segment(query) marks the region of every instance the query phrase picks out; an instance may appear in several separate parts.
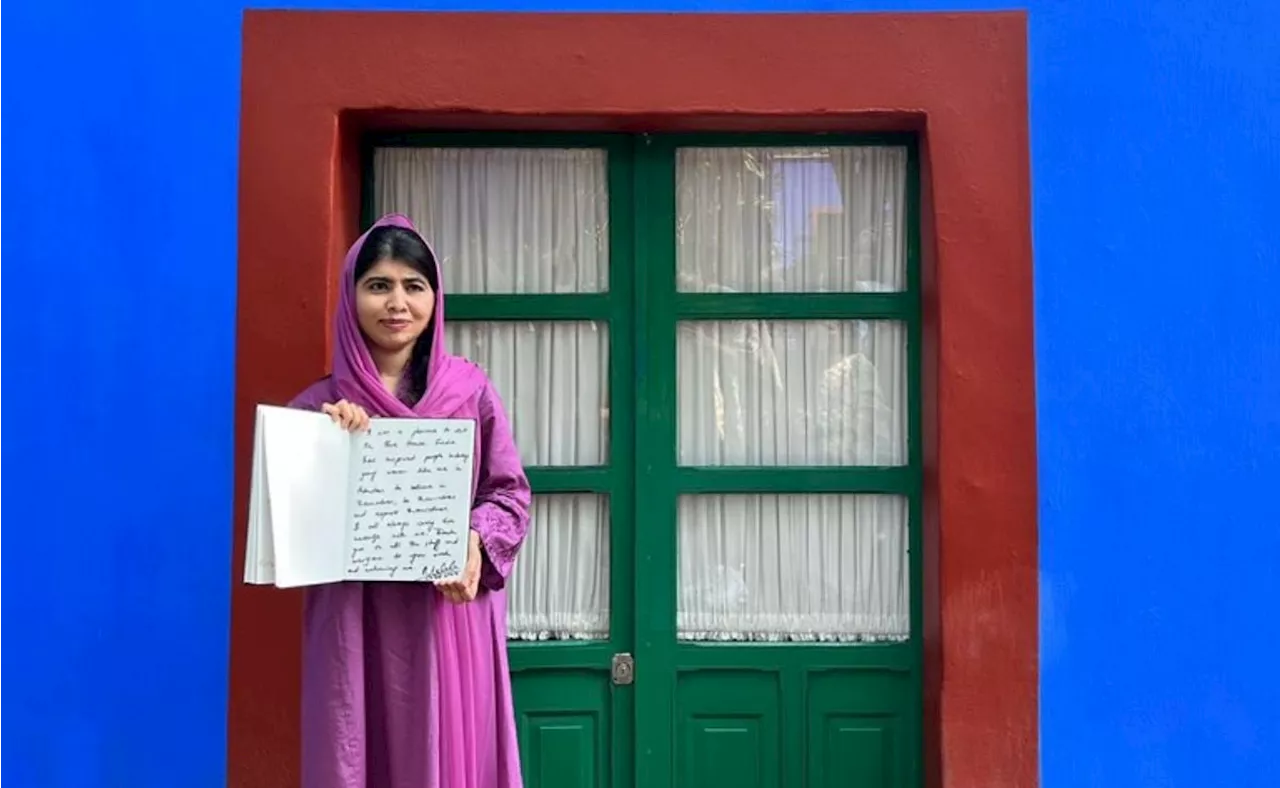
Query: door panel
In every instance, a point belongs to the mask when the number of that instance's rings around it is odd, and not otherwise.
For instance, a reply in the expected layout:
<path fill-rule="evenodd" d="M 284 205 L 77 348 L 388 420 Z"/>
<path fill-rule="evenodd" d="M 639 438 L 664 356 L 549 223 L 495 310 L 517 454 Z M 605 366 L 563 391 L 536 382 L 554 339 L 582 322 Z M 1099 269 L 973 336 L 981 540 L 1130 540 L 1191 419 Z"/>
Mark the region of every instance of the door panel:
<path fill-rule="evenodd" d="M 637 727 L 642 784 L 688 786 L 918 786 L 920 777 L 918 612 L 919 426 L 916 261 L 908 252 L 908 146 L 736 147 L 731 139 L 653 137 L 638 151 L 640 297 L 643 308 L 638 500 L 645 502 L 638 530 L 638 598 L 651 607 L 639 612 Z"/>
<path fill-rule="evenodd" d="M 700 788 L 711 785 L 781 788 L 782 781 L 781 753 L 784 739 L 782 721 L 782 689 L 774 673 L 749 670 L 701 670 L 681 671 L 677 680 L 676 764 L 678 788 Z"/>
<path fill-rule="evenodd" d="M 596 788 L 610 784 L 613 746 L 611 687 L 606 677 L 589 669 L 578 672 L 526 670 L 514 684 L 523 772 L 526 788 Z"/>
<path fill-rule="evenodd" d="M 610 136 L 564 138 L 517 135 L 410 134 L 374 138 L 367 198 L 372 215 L 396 210 L 410 216 L 439 253 L 445 286 L 449 349 L 484 366 L 502 398 L 534 492 L 530 532 L 508 586 L 509 653 L 523 770 L 529 788 L 631 788 L 635 737 L 630 687 L 614 687 L 609 672 L 614 654 L 633 651 L 634 341 L 629 140 Z"/>
<path fill-rule="evenodd" d="M 886 788 L 914 784 L 913 734 L 914 715 L 910 713 L 910 700 L 913 695 L 910 674 L 846 670 L 810 675 L 806 688 L 805 736 L 799 740 L 808 742 L 808 785 L 814 788 Z"/>

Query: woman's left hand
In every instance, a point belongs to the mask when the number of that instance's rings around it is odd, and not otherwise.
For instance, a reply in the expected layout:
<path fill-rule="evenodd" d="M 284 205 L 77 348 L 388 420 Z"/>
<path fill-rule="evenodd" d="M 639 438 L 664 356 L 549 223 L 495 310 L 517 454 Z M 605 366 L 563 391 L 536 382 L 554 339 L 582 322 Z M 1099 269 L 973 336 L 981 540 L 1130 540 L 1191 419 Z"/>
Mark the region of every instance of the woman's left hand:
<path fill-rule="evenodd" d="M 441 593 L 450 601 L 456 603 L 465 603 L 473 600 L 477 597 L 481 568 L 481 545 L 479 535 L 476 531 L 470 530 L 467 559 L 461 578 L 455 581 L 443 581 L 436 584 Z"/>

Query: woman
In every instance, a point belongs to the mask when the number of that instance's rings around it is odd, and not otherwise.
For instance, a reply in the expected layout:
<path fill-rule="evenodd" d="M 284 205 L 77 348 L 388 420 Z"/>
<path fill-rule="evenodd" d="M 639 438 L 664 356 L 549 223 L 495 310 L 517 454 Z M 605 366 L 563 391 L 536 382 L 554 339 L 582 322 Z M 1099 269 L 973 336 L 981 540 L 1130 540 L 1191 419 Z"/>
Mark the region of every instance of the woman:
<path fill-rule="evenodd" d="M 342 270 L 332 375 L 307 388 L 290 405 L 328 413 L 343 429 L 366 429 L 370 417 L 465 418 L 477 422 L 469 556 L 461 579 L 433 586 L 415 583 L 341 583 L 309 589 L 305 604 L 302 719 L 304 788 L 520 788 L 521 781 L 506 649 L 506 602 L 503 588 L 528 527 L 530 491 L 502 405 L 486 375 L 470 361 L 446 354 L 441 276 L 433 253 L 404 216 L 392 215 L 381 219 L 349 250 Z"/>

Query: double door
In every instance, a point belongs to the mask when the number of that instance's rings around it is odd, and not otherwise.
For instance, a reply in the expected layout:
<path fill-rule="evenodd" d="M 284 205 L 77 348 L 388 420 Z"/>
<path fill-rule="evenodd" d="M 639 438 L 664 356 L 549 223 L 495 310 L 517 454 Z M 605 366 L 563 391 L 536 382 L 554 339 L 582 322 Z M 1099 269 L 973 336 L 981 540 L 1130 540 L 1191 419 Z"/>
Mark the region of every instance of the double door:
<path fill-rule="evenodd" d="M 484 365 L 502 396 L 535 493 L 531 531 L 509 584 L 510 656 L 526 785 L 532 788 L 664 788 L 839 786 L 914 788 L 921 784 L 919 277 L 917 155 L 910 137 L 398 134 L 371 138 L 365 192 L 366 214 L 400 211 L 412 217 L 442 259 L 449 349 Z"/>

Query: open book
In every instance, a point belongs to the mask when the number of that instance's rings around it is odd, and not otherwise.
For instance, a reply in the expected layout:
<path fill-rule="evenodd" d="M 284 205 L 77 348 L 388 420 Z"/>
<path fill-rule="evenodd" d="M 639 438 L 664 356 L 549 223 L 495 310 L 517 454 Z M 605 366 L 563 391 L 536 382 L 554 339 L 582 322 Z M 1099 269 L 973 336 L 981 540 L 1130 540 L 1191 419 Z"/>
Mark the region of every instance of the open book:
<path fill-rule="evenodd" d="M 350 433 L 340 428 L 326 414 L 262 405 L 257 407 L 244 579 L 246 583 L 293 587 L 348 581 L 433 581 L 459 578 L 468 555 L 475 422 L 470 420 L 373 419 L 367 432 Z"/>

